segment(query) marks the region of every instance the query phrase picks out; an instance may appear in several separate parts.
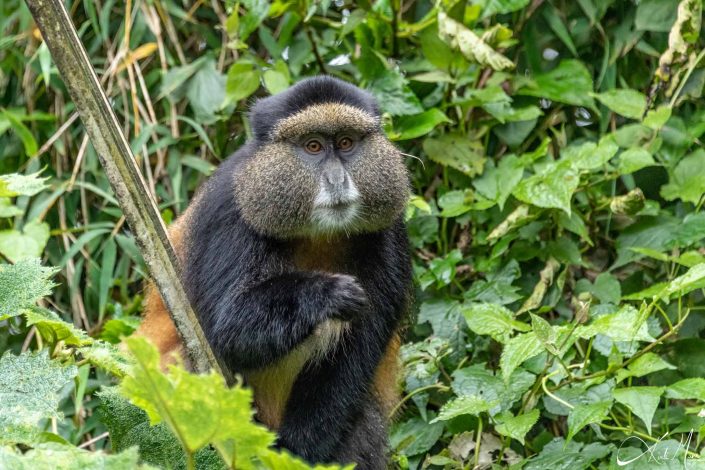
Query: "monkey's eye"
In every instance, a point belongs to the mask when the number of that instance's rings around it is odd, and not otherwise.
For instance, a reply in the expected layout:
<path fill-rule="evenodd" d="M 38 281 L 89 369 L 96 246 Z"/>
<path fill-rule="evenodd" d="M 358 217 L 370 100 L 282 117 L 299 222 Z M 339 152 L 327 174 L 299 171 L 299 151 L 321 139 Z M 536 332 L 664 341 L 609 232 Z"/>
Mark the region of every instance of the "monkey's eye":
<path fill-rule="evenodd" d="M 305 151 L 311 154 L 316 154 L 320 153 L 323 149 L 323 145 L 319 140 L 315 139 L 312 139 L 307 141 L 304 145 Z"/>
<path fill-rule="evenodd" d="M 348 137 L 343 137 L 338 141 L 337 145 L 340 150 L 344 151 L 348 151 L 352 148 L 354 144 L 352 139 Z"/>

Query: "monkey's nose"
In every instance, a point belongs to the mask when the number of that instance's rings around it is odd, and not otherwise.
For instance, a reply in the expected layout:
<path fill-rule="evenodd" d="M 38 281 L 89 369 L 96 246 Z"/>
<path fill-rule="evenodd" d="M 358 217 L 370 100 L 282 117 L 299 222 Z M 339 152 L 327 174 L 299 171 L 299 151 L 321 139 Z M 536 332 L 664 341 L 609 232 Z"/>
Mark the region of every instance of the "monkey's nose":
<path fill-rule="evenodd" d="M 345 171 L 341 169 L 334 169 L 336 170 L 327 171 L 325 176 L 327 181 L 332 187 L 336 188 L 344 185 L 346 179 L 345 175 Z"/>

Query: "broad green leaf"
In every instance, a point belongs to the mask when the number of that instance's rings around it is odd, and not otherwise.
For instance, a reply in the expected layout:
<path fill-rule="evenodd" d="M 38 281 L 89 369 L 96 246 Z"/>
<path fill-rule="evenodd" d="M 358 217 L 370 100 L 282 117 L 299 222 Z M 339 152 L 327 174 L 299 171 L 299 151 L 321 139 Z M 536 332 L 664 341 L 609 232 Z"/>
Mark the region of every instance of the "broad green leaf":
<path fill-rule="evenodd" d="M 125 341 L 135 359 L 131 374 L 125 377 L 121 385 L 121 392 L 135 404 L 146 411 L 153 425 L 164 421 L 179 439 L 187 453 L 193 453 L 210 443 L 215 447 L 226 462 L 240 468 L 254 468 L 251 459 L 267 449 L 274 441 L 274 434 L 252 421 L 253 411 L 251 406 L 252 394 L 250 390 L 239 387 L 228 388 L 221 376 L 213 372 L 206 375 L 194 375 L 177 366 L 172 366 L 166 374 L 161 371 L 159 354 L 156 348 L 142 338 L 130 337 Z"/>
<path fill-rule="evenodd" d="M 531 320 L 531 325 L 533 332 L 549 353 L 556 355 L 560 355 L 556 344 L 557 338 L 557 332 L 553 328 L 546 320 L 539 316 L 532 313 L 530 314 Z"/>
<path fill-rule="evenodd" d="M 530 0 L 479 0 L 473 3 L 482 6 L 482 19 L 486 18 L 496 14 L 504 14 L 513 12 L 521 9 L 527 6 L 530 2 Z"/>
<path fill-rule="evenodd" d="M 514 190 L 512 194 L 520 200 L 532 205 L 545 208 L 558 208 L 570 215 L 571 209 L 570 203 L 572 196 L 579 184 L 579 174 L 569 160 L 563 160 L 558 162 L 553 162 L 545 166 L 542 172 L 529 177 L 521 181 Z"/>
<path fill-rule="evenodd" d="M 505 345 L 500 358 L 500 365 L 505 383 L 509 381 L 510 377 L 516 368 L 525 361 L 539 354 L 545 350 L 543 344 L 533 331 L 528 333 L 520 334 L 510 339 Z"/>
<path fill-rule="evenodd" d="M 589 142 L 579 145 L 575 145 L 564 148 L 561 152 L 562 159 L 570 162 L 576 169 L 585 170 L 594 170 L 600 168 L 605 164 L 616 154 L 618 147 L 611 136 L 603 137 L 597 144 Z"/>
<path fill-rule="evenodd" d="M 84 331 L 77 328 L 72 324 L 67 322 L 62 319 L 55 313 L 46 309 L 37 307 L 30 307 L 24 311 L 28 326 L 35 326 L 42 337 L 51 344 L 55 344 L 61 341 L 70 346 L 86 346 L 94 341 Z"/>
<path fill-rule="evenodd" d="M 473 209 L 473 193 L 469 190 L 454 190 L 443 194 L 438 200 L 438 205 L 442 210 L 440 216 L 443 217 L 456 217 Z"/>
<path fill-rule="evenodd" d="M 555 101 L 594 109 L 594 101 L 590 95 L 593 91 L 593 83 L 591 75 L 583 63 L 577 60 L 562 60 L 557 67 L 548 72 L 537 75 L 532 80 L 527 82 L 518 92 L 520 94 L 546 98 Z"/>
<path fill-rule="evenodd" d="M 409 115 L 415 115 L 424 112 L 424 108 L 418 98 L 409 87 L 405 78 L 398 72 L 386 70 L 383 75 L 370 83 L 369 90 L 377 99 L 382 110 L 394 116 Z"/>
<path fill-rule="evenodd" d="M 477 416 L 481 413 L 489 411 L 493 407 L 499 403 L 495 402 L 490 403 L 483 398 L 478 396 L 465 396 L 453 399 L 446 403 L 441 409 L 438 416 L 430 422 L 432 424 L 439 421 L 446 421 L 461 415 L 472 415 Z"/>
<path fill-rule="evenodd" d="M 667 362 L 658 355 L 650 352 L 647 352 L 629 364 L 626 369 L 620 369 L 617 373 L 617 381 L 619 382 L 626 378 L 631 376 L 636 377 L 641 377 L 657 371 L 669 369 L 674 371 L 677 367 Z"/>
<path fill-rule="evenodd" d="M 669 183 L 665 185 L 661 188 L 661 196 L 670 201 L 677 199 L 681 199 L 686 202 L 698 203 L 705 192 L 705 149 L 701 148 L 680 160 L 673 171 L 670 176 Z"/>
<path fill-rule="evenodd" d="M 500 423 L 495 426 L 495 430 L 500 434 L 519 441 L 523 446 L 525 436 L 536 423 L 541 413 L 535 408 L 524 414 L 516 416 L 512 416 L 509 412 L 500 416 L 498 420 Z"/>
<path fill-rule="evenodd" d="M 22 121 L 21 116 L 16 115 L 8 110 L 0 109 L 0 115 L 3 115 L 9 123 L 11 128 L 20 140 L 22 142 L 26 156 L 32 157 L 37 153 L 38 147 L 36 140 L 32 132 Z"/>
<path fill-rule="evenodd" d="M 672 108 L 666 105 L 662 105 L 657 108 L 649 110 L 646 115 L 642 124 L 654 130 L 658 130 L 662 128 L 667 122 L 670 118 L 672 114 Z"/>
<path fill-rule="evenodd" d="M 0 185 L 0 197 L 12 197 L 20 195 L 25 196 L 33 196 L 47 188 L 46 182 L 50 177 L 39 177 L 41 171 L 36 173 L 25 175 L 14 173 L 12 174 L 0 175 L 0 182 L 5 183 Z"/>
<path fill-rule="evenodd" d="M 22 260 L 13 265 L 0 264 L 0 321 L 10 317 L 19 315 L 34 305 L 39 299 L 50 294 L 52 289 L 56 285 L 50 280 L 57 269 L 41 266 L 40 260 L 35 258 Z"/>
<path fill-rule="evenodd" d="M 209 60 L 208 56 L 203 56 L 184 66 L 172 67 L 162 77 L 160 91 L 157 100 L 167 96 L 174 100 L 179 100 L 184 97 L 188 89 L 186 85 L 188 80 L 200 69 L 205 61 Z"/>
<path fill-rule="evenodd" d="M 576 330 L 576 334 L 582 338 L 587 339 L 599 334 L 605 335 L 614 341 L 640 341 L 653 342 L 655 339 L 649 334 L 647 325 L 637 309 L 630 305 L 623 305 L 617 312 L 600 316 L 594 319 L 589 325 L 585 326 L 581 325 Z"/>
<path fill-rule="evenodd" d="M 524 166 L 521 160 L 514 155 L 507 155 L 500 160 L 496 167 L 486 167 L 481 177 L 473 180 L 473 185 L 478 193 L 490 200 L 496 201 L 500 209 L 503 209 L 505 203 L 508 198 L 516 186 L 521 180 L 524 170 Z"/>
<path fill-rule="evenodd" d="M 10 199 L 7 197 L 0 197 L 0 218 L 8 218 L 23 214 L 23 211 L 16 206 L 12 204 Z M 2 189 L 0 189 L 0 192 L 2 192 Z"/>
<path fill-rule="evenodd" d="M 637 387 L 619 388 L 614 390 L 614 397 L 616 401 L 625 405 L 637 416 L 644 422 L 647 432 L 651 434 L 652 419 L 659 404 L 660 398 L 664 391 L 663 387 L 642 386 Z"/>
<path fill-rule="evenodd" d="M 61 418 L 61 414 L 57 409 L 59 402 L 61 389 L 77 375 L 76 366 L 64 366 L 49 358 L 47 349 L 35 354 L 26 352 L 16 357 L 8 351 L 0 359 L 0 443 L 13 443 L 34 444 L 42 431 L 38 426 L 40 419 L 52 417 Z"/>
<path fill-rule="evenodd" d="M 216 69 L 215 59 L 209 57 L 188 82 L 188 88 L 186 93 L 189 103 L 195 114 L 196 120 L 205 124 L 216 121 L 216 113 L 224 106 L 226 95 L 226 78 L 221 72 Z"/>
<path fill-rule="evenodd" d="M 265 87 L 269 93 L 273 95 L 281 92 L 285 90 L 289 87 L 289 80 L 287 75 L 278 70 L 273 69 L 269 69 L 264 72 L 263 76 L 263 80 Z"/>
<path fill-rule="evenodd" d="M 260 71 L 253 63 L 245 59 L 242 59 L 235 63 L 229 68 L 226 81 L 226 95 L 228 102 L 235 103 L 252 95 L 260 87 Z"/>
<path fill-rule="evenodd" d="M 0 252 L 11 261 L 16 262 L 23 259 L 41 257 L 50 235 L 50 229 L 48 224 L 44 222 L 33 221 L 25 224 L 21 232 L 13 229 L 5 230 L 0 231 Z"/>
<path fill-rule="evenodd" d="M 390 138 L 398 141 L 412 139 L 425 135 L 432 131 L 435 127 L 442 123 L 447 123 L 452 121 L 441 111 L 437 108 L 432 108 L 420 114 L 407 116 L 401 116 L 394 120 L 394 130 Z"/>
<path fill-rule="evenodd" d="M 687 378 L 674 383 L 666 387 L 666 396 L 670 398 L 687 400 L 692 399 L 696 399 L 702 402 L 705 402 L 705 378 Z"/>
<path fill-rule="evenodd" d="M 566 442 L 561 436 L 546 444 L 538 455 L 533 457 L 522 469 L 527 470 L 584 470 L 589 468 L 594 461 L 606 457 L 613 450 L 613 446 L 596 442 L 588 444 L 572 441 Z"/>
<path fill-rule="evenodd" d="M 612 111 L 625 117 L 638 120 L 641 120 L 646 109 L 647 101 L 646 96 L 640 92 L 632 89 L 612 89 L 602 93 L 592 94 L 595 98 Z"/>
<path fill-rule="evenodd" d="M 484 364 L 475 364 L 475 365 L 454 371 L 452 375 L 452 388 L 457 396 L 475 396 L 480 397 L 491 403 L 497 403 L 497 405 L 490 408 L 489 413 L 492 417 L 501 411 L 508 411 L 535 382 L 536 376 L 522 369 L 518 369 L 513 372 L 508 382 L 505 381 L 491 370 L 487 369 Z"/>
<path fill-rule="evenodd" d="M 692 267 L 683 275 L 672 280 L 658 293 L 657 297 L 662 299 L 667 298 L 674 294 L 684 295 L 698 288 L 702 288 L 705 283 L 705 262 Z"/>
<path fill-rule="evenodd" d="M 506 308 L 500 305 L 485 303 L 465 303 L 462 308 L 461 311 L 465 318 L 469 327 L 475 334 L 482 335 L 488 335 L 500 343 L 504 343 L 508 340 L 511 333 L 516 330 L 525 332 L 531 330 L 528 325 L 513 318 L 513 313 Z"/>
<path fill-rule="evenodd" d="M 651 153 L 647 150 L 641 147 L 633 147 L 622 152 L 619 156 L 618 171 L 619 169 L 620 174 L 627 174 L 635 172 L 643 168 L 656 165 L 656 163 Z"/>
<path fill-rule="evenodd" d="M 618 304 L 621 297 L 621 288 L 618 278 L 607 272 L 599 274 L 595 280 L 593 287 L 592 292 L 602 303 Z"/>
<path fill-rule="evenodd" d="M 484 165 L 485 159 L 482 146 L 479 142 L 471 140 L 466 136 L 458 134 L 445 134 L 438 137 L 425 139 L 423 143 L 423 149 L 430 159 L 442 165 L 452 167 L 470 176 L 474 176 L 481 173 Z"/>
<path fill-rule="evenodd" d="M 24 453 L 9 447 L 0 447 L 0 462 L 3 468 L 15 470 L 117 470 L 137 469 L 141 470 L 154 469 L 155 467 L 139 463 L 139 456 L 136 448 L 129 449 L 117 454 L 111 454 L 100 451 L 92 451 L 83 450 L 73 446 L 53 443 L 46 443 L 39 445 Z"/>
<path fill-rule="evenodd" d="M 94 340 L 92 344 L 82 347 L 78 349 L 84 359 L 94 366 L 102 369 L 117 377 L 123 377 L 129 373 L 132 363 L 128 357 L 114 345 L 102 341 Z"/>
<path fill-rule="evenodd" d="M 390 444 L 393 449 L 403 455 L 412 456 L 421 454 L 427 451 L 433 447 L 443 433 L 444 425 L 442 422 L 428 422 L 417 416 L 393 426 L 390 435 Z M 429 411 L 429 417 L 434 418 L 435 414 Z"/>
<path fill-rule="evenodd" d="M 644 31 L 669 32 L 676 19 L 679 0 L 642 0 L 638 5 L 635 20 L 635 25 L 636 29 Z"/>
<path fill-rule="evenodd" d="M 441 11 L 438 14 L 438 20 L 439 36 L 452 47 L 460 50 L 463 55 L 468 59 L 483 65 L 488 66 L 495 70 L 507 70 L 514 67 L 514 63 L 501 54 L 497 52 L 484 42 L 480 37 L 460 23 L 452 19 L 445 12 Z"/>
<path fill-rule="evenodd" d="M 571 440 L 575 435 L 578 432 L 586 426 L 590 424 L 601 423 L 606 416 L 612 405 L 612 401 L 602 401 L 600 402 L 585 404 L 579 404 L 572 409 L 567 419 L 568 429 L 568 433 L 567 440 Z"/>

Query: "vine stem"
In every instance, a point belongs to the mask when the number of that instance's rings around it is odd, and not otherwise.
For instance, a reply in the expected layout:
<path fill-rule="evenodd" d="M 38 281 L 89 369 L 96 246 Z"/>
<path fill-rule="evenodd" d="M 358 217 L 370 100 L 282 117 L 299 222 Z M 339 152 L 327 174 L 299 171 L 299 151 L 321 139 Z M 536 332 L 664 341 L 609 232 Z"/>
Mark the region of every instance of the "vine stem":
<path fill-rule="evenodd" d="M 417 394 L 427 390 L 436 389 L 443 391 L 447 391 L 450 390 L 450 387 L 440 384 L 434 384 L 426 386 L 414 390 L 408 394 L 401 400 L 397 404 L 388 415 L 388 418 L 391 419 L 395 416 L 399 409 L 411 398 Z"/>

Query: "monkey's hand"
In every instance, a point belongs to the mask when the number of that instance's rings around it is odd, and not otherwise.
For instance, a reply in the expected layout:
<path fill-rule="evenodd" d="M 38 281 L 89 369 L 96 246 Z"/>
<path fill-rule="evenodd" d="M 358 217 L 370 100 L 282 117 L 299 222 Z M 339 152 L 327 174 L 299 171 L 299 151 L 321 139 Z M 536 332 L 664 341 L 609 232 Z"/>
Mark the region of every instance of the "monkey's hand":
<path fill-rule="evenodd" d="M 333 318 L 345 321 L 354 321 L 361 318 L 363 313 L 369 309 L 369 302 L 367 294 L 354 276 L 343 274 L 331 274 L 332 281 L 329 310 L 328 314 Z"/>

